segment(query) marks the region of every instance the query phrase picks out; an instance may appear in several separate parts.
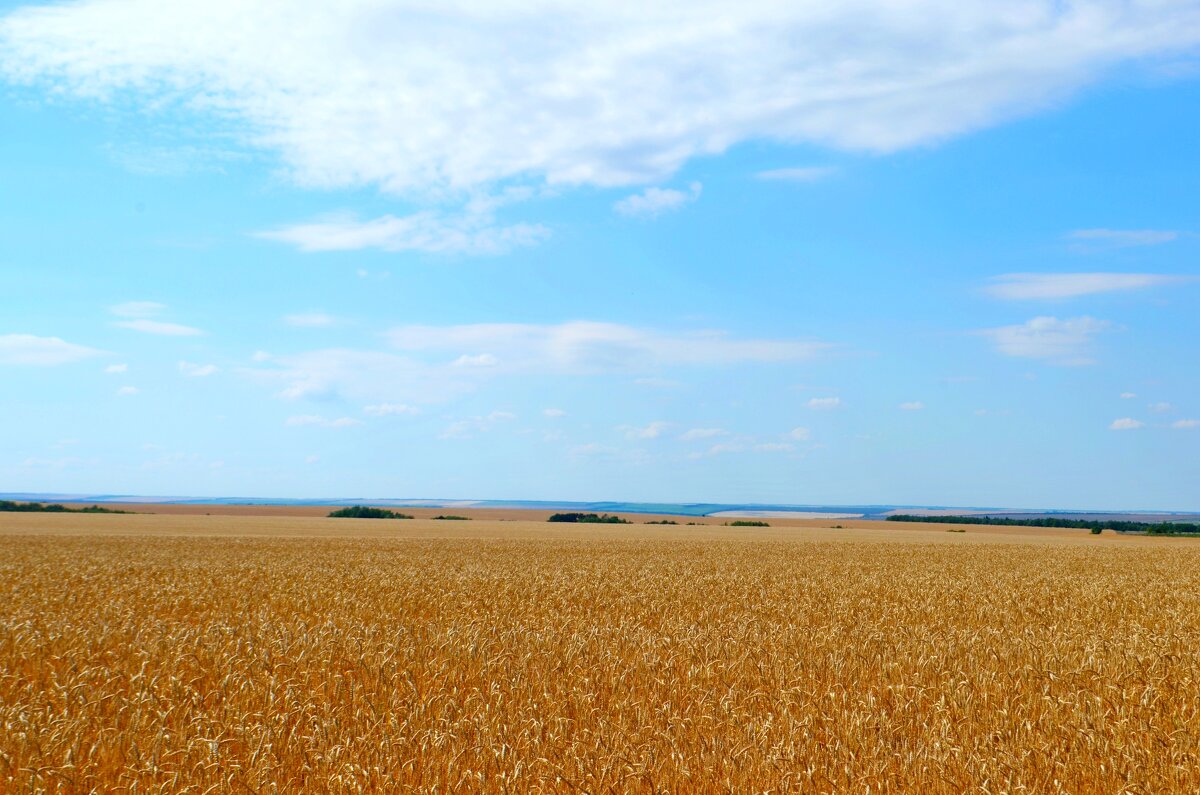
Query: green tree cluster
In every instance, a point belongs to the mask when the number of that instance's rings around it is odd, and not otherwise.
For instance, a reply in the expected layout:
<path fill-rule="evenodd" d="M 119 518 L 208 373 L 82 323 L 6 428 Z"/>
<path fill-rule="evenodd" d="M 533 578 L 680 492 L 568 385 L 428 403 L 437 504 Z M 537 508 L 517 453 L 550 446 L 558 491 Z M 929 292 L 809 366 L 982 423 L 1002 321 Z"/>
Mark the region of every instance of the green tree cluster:
<path fill-rule="evenodd" d="M 377 519 L 412 519 L 413 516 L 385 509 L 363 506 L 352 506 L 332 511 L 328 516 L 332 518 L 354 518 Z"/>
<path fill-rule="evenodd" d="M 605 514 L 600 515 L 593 513 L 583 513 L 570 512 L 566 513 L 557 513 L 550 515 L 548 522 L 575 523 L 625 524 L 627 524 L 631 523 L 630 522 L 617 516 Z"/>

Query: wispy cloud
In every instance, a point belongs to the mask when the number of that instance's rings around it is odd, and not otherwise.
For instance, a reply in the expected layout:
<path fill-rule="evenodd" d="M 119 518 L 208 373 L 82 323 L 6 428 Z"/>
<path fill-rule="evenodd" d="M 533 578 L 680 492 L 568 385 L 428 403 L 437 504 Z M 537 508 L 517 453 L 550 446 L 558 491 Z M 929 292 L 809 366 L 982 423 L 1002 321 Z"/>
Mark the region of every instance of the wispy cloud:
<path fill-rule="evenodd" d="M 490 432 L 500 423 L 509 422 L 516 419 L 516 415 L 506 411 L 494 411 L 485 416 L 475 416 L 453 422 L 441 433 L 439 438 L 446 439 L 471 439 L 477 434 Z"/>
<path fill-rule="evenodd" d="M 1137 394 L 1132 392 L 1123 392 L 1118 396 L 1122 399 L 1137 399 Z"/>
<path fill-rule="evenodd" d="M 362 421 L 349 417 L 344 417 L 328 419 L 320 415 L 295 415 L 286 419 L 285 425 L 294 427 L 313 426 L 338 429 L 342 429 L 361 425 Z"/>
<path fill-rule="evenodd" d="M 1112 422 L 1109 427 L 1111 430 L 1122 431 L 1135 430 L 1144 427 L 1145 423 L 1132 418 L 1120 418 Z"/>
<path fill-rule="evenodd" d="M 639 193 L 628 196 L 614 203 L 614 210 L 621 215 L 635 217 L 652 218 L 667 212 L 676 210 L 698 199 L 702 191 L 702 185 L 698 182 L 691 182 L 686 191 L 653 187 L 648 188 Z"/>
<path fill-rule="evenodd" d="M 924 409 L 925 407 L 924 403 L 920 401 L 912 401 L 899 404 L 899 409 L 905 411 L 919 411 Z"/>
<path fill-rule="evenodd" d="M 135 320 L 119 321 L 113 325 L 142 333 L 163 336 L 199 336 L 205 333 L 201 330 L 193 327 L 180 324 L 146 319 L 139 319 Z"/>
<path fill-rule="evenodd" d="M 1129 291 L 1196 280 L 1196 277 L 1159 274 L 1116 273 L 1012 273 L 995 277 L 985 291 L 993 297 L 1005 300 L 1044 300 L 1065 299 L 1094 294 Z"/>
<path fill-rule="evenodd" d="M 116 316 L 128 318 L 144 318 L 157 316 L 166 310 L 167 306 L 161 303 L 149 301 L 129 301 L 109 307 L 110 312 Z"/>
<path fill-rule="evenodd" d="M 1187 430 L 1200 429 L 1200 419 L 1181 419 L 1172 423 L 1171 428 L 1176 429 Z"/>
<path fill-rule="evenodd" d="M 645 440 L 658 438 L 670 427 L 670 423 L 663 421 L 653 421 L 644 426 L 621 426 L 617 429 L 624 433 L 627 438 Z"/>
<path fill-rule="evenodd" d="M 402 403 L 382 403 L 365 406 L 362 411 L 369 416 L 377 417 L 396 416 L 411 416 L 421 413 L 418 408 Z"/>
<path fill-rule="evenodd" d="M 712 445 L 700 454 L 692 454 L 693 458 L 704 456 L 710 457 L 727 454 L 741 453 L 747 451 L 747 446 L 740 442 L 733 441 L 731 442 L 723 442 Z"/>
<path fill-rule="evenodd" d="M 808 441 L 811 437 L 811 430 L 805 427 L 794 427 L 787 435 L 791 440 L 803 442 Z"/>
<path fill-rule="evenodd" d="M 470 213 L 454 216 L 432 211 L 423 211 L 407 216 L 386 215 L 373 219 L 361 220 L 351 215 L 338 215 L 311 222 L 288 225 L 255 233 L 258 237 L 289 244 L 305 252 L 353 251 L 375 249 L 390 252 L 416 251 L 435 254 L 497 255 L 515 248 L 535 245 L 546 239 L 550 233 L 546 227 L 534 224 L 497 225 L 490 216 Z"/>
<path fill-rule="evenodd" d="M 1039 359 L 1061 365 L 1081 365 L 1094 363 L 1092 359 L 1086 355 L 1093 338 L 1110 327 L 1110 323 L 1086 316 L 1062 320 L 1054 317 L 1041 316 L 1034 318 L 1023 324 L 987 329 L 977 332 L 991 340 L 998 353 L 1008 356 Z"/>
<path fill-rule="evenodd" d="M 687 431 L 680 436 L 680 439 L 684 441 L 691 441 L 707 439 L 729 435 L 729 432 L 724 429 L 718 428 L 694 428 Z"/>
<path fill-rule="evenodd" d="M 442 401 L 470 390 L 471 382 L 457 375 L 462 372 L 448 368 L 440 369 L 419 361 L 392 353 L 335 348 L 276 356 L 260 367 L 243 369 L 243 374 L 252 380 L 277 387 L 279 397 L 291 400 L 302 399 L 323 400 L 337 398 L 375 402 L 402 400 L 414 403 L 426 403 Z"/>
<path fill-rule="evenodd" d="M 460 3 L 431 6 L 369 2 L 253 4 L 227 0 L 183 4 L 111 0 L 101 3 L 40 4 L 8 13 L 0 23 L 0 72 L 14 81 L 45 81 L 60 95 L 128 102 L 130 95 L 151 107 L 174 101 L 229 122 L 248 143 L 277 152 L 296 183 L 327 188 L 377 186 L 388 192 L 424 195 L 528 178 L 550 184 L 612 186 L 661 182 L 689 160 L 757 140 L 878 151 L 935 143 L 1021 115 L 1089 85 L 1124 61 L 1186 52 L 1200 40 L 1200 9 L 1191 3 L 1029 3 L 1004 12 L 985 0 L 910 0 L 902 14 L 887 0 L 828 5 L 759 3 L 724 4 L 716 14 L 710 4 L 543 3 L 533 15 L 524 4 Z"/>
<path fill-rule="evenodd" d="M 1122 248 L 1160 245 L 1176 240 L 1181 234 L 1176 230 L 1127 230 L 1100 228 L 1075 230 L 1067 234 L 1066 238 L 1074 243 L 1076 248 L 1085 250 L 1101 248 Z"/>
<path fill-rule="evenodd" d="M 542 412 L 543 416 L 553 419 L 562 418 L 567 416 L 567 412 L 558 408 L 545 408 Z"/>
<path fill-rule="evenodd" d="M 809 359 L 833 347 L 827 343 L 800 340 L 736 339 L 721 331 L 671 332 L 602 322 L 576 321 L 550 325 L 522 324 L 478 324 L 447 326 L 403 326 L 392 329 L 387 336 L 394 348 L 411 353 L 446 354 L 464 370 L 463 364 L 486 364 L 493 370 L 552 373 L 631 372 L 668 366 L 718 366 L 745 363 L 789 362 Z M 491 357 L 463 360 L 459 357 Z"/>
<path fill-rule="evenodd" d="M 140 390 L 134 386 L 129 385 L 120 387 L 116 391 L 117 396 L 134 396 L 140 393 Z"/>
<path fill-rule="evenodd" d="M 128 372 L 128 365 L 124 363 L 116 364 L 109 365 L 104 368 L 104 372 L 107 374 L 122 374 Z"/>
<path fill-rule="evenodd" d="M 336 325 L 337 319 L 331 315 L 321 312 L 309 312 L 286 315 L 283 319 L 285 324 L 295 327 L 306 328 L 324 328 Z"/>
<path fill-rule="evenodd" d="M 781 168 L 756 172 L 756 178 L 768 181 L 779 181 L 801 183 L 809 183 L 819 181 L 837 173 L 838 168 L 827 166 L 812 166 L 808 167 Z"/>
<path fill-rule="evenodd" d="M 839 397 L 815 397 L 806 402 L 807 407 L 814 410 L 830 410 L 838 408 L 843 404 Z"/>
<path fill-rule="evenodd" d="M 100 350 L 67 342 L 57 337 L 44 337 L 26 334 L 0 334 L 0 365 L 52 366 L 72 363 L 103 354 Z"/>
<path fill-rule="evenodd" d="M 204 377 L 212 375 L 218 371 L 218 366 L 211 364 L 207 364 L 203 365 L 186 361 L 179 361 L 177 366 L 180 373 L 189 377 Z"/>
<path fill-rule="evenodd" d="M 485 367 L 493 367 L 499 364 L 500 360 L 495 356 L 491 354 L 484 353 L 475 355 L 464 354 L 456 358 L 451 364 L 452 367 L 464 368 Z"/>
<path fill-rule="evenodd" d="M 1159 401 L 1148 405 L 1148 410 L 1154 413 L 1167 413 L 1172 410 L 1172 406 L 1169 402 Z"/>

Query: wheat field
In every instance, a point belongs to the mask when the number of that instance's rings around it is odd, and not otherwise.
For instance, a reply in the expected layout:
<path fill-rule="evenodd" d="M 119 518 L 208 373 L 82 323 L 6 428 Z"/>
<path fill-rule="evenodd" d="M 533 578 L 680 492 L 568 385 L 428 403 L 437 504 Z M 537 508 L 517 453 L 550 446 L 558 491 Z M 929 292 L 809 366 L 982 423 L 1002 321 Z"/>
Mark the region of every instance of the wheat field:
<path fill-rule="evenodd" d="M 557 527 L 527 522 L 402 522 L 236 517 L 28 516 L 0 518 L 0 792 L 318 792 L 980 792 L 1200 792 L 1200 547 L 1188 541 L 1063 534 L 945 533 L 945 528 L 771 528 Z"/>

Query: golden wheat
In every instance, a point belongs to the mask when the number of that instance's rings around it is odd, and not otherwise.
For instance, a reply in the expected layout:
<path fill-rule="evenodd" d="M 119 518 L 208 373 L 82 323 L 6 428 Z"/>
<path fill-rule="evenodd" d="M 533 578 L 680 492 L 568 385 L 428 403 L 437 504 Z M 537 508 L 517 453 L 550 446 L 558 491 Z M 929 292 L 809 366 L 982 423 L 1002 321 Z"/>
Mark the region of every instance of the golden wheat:
<path fill-rule="evenodd" d="M 982 543 L 974 535 L 900 534 L 892 544 L 840 530 L 689 538 L 687 531 L 567 530 L 538 537 L 504 538 L 502 528 L 480 522 L 449 537 L 365 538 L 253 538 L 0 535 L 0 791 L 9 792 L 709 792 L 1200 792 L 1200 548 L 1187 543 Z"/>

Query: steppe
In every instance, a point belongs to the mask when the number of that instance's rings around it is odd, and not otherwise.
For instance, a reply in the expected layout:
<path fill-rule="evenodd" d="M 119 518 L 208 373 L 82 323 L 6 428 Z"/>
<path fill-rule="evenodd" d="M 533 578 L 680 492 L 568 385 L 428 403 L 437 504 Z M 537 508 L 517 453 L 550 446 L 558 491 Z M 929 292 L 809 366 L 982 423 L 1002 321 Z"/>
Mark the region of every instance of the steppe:
<path fill-rule="evenodd" d="M 154 505 L 155 514 L 0 514 L 0 792 L 990 792 L 1200 792 L 1200 542 L 1029 528 L 904 524 L 848 520 L 773 520 L 769 529 L 702 525 L 553 525 L 537 512 L 420 509 L 405 521 L 326 519 L 318 509 Z M 469 514 L 474 521 L 432 521 L 435 513 Z"/>

